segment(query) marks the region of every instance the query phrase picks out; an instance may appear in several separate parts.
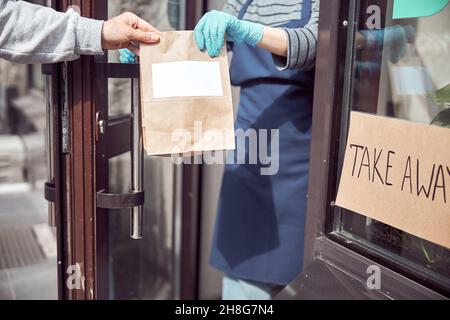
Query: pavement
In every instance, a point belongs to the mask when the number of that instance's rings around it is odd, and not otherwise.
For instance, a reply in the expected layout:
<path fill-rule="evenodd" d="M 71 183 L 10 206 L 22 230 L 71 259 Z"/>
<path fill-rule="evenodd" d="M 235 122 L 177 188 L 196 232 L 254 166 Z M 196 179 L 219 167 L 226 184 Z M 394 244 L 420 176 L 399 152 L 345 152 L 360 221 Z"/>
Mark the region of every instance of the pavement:
<path fill-rule="evenodd" d="M 57 265 L 55 253 L 56 245 L 54 234 L 54 230 L 47 226 L 47 204 L 44 198 L 42 189 L 30 189 L 29 184 L 23 183 L 21 184 L 0 184 L 0 191 L 0 300 L 50 300 L 57 299 Z"/>

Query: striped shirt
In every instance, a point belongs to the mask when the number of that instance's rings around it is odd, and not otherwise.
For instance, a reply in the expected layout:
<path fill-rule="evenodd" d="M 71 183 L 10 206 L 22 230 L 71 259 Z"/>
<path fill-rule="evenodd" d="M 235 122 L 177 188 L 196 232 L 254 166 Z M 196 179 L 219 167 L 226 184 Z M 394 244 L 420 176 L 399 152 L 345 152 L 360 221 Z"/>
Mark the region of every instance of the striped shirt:
<path fill-rule="evenodd" d="M 282 57 L 273 55 L 274 61 L 280 70 L 297 68 L 306 71 L 311 70 L 315 65 L 315 60 L 317 45 L 317 41 L 320 0 L 312 0 L 311 12 L 311 16 L 308 22 L 304 27 L 298 28 L 284 28 L 282 26 L 292 20 L 297 20 L 302 16 L 303 0 L 253 0 L 247 9 L 243 17 L 244 20 L 252 22 L 260 23 L 267 26 L 283 28 L 287 35 L 288 41 L 287 57 Z M 232 15 L 237 16 L 247 0 L 228 0 L 223 11 Z"/>

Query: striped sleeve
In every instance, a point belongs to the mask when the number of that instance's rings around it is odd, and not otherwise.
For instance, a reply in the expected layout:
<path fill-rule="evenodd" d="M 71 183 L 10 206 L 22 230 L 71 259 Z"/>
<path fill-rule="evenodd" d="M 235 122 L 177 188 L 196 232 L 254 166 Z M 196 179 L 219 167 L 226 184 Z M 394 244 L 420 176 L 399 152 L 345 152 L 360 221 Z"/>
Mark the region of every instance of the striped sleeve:
<path fill-rule="evenodd" d="M 228 0 L 224 6 L 222 10 L 222 11 L 226 13 L 237 17 L 242 7 L 242 4 L 238 1 L 240 0 Z M 232 51 L 233 49 L 233 43 L 229 41 L 227 41 L 227 51 Z"/>
<path fill-rule="evenodd" d="M 226 13 L 237 17 L 242 7 L 242 4 L 237 0 L 228 0 L 224 6 L 222 10 L 222 11 Z"/>
<path fill-rule="evenodd" d="M 315 65 L 315 59 L 317 47 L 318 26 L 319 18 L 319 12 L 320 0 L 312 0 L 311 15 L 309 22 L 304 27 L 298 28 L 284 28 L 288 39 L 287 57 L 283 57 L 276 55 L 272 55 L 275 64 L 280 70 L 293 69 L 295 68 L 306 71 L 313 69 Z"/>

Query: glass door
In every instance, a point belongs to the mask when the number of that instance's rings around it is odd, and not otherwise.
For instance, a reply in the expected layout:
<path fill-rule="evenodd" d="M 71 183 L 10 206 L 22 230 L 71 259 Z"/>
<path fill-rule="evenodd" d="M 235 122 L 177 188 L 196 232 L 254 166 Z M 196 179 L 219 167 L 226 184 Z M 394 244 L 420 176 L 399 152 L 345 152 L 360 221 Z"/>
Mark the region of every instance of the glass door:
<path fill-rule="evenodd" d="M 195 298 L 197 294 L 198 198 L 200 167 L 195 165 L 174 165 L 168 157 L 147 157 L 143 152 L 140 119 L 139 65 L 119 64 L 117 52 L 111 51 L 103 56 L 84 56 L 75 61 L 52 66 L 52 78 L 57 96 L 53 105 L 55 116 L 54 134 L 55 160 L 53 182 L 49 184 L 48 201 L 54 201 L 54 218 L 59 237 L 58 246 L 59 288 L 61 299 L 144 299 Z M 70 5 L 84 16 L 104 20 L 126 11 L 132 11 L 162 31 L 193 28 L 203 9 L 203 2 L 187 0 L 129 1 L 121 0 L 75 1 L 56 1 L 56 7 L 64 12 Z"/>

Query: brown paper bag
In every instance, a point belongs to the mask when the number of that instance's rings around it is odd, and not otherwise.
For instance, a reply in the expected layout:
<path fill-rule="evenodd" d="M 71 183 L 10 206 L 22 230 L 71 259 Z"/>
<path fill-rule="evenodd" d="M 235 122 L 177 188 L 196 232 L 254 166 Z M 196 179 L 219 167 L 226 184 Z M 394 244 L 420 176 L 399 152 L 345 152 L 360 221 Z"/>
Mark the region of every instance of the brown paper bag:
<path fill-rule="evenodd" d="M 234 135 L 234 122 L 227 53 L 224 47 L 218 58 L 210 58 L 206 52 L 202 52 L 197 48 L 192 31 L 172 31 L 161 33 L 161 38 L 159 44 L 149 45 L 141 44 L 140 53 L 140 64 L 142 111 L 142 125 L 145 151 L 150 155 L 187 154 L 205 151 L 235 149 Z"/>

